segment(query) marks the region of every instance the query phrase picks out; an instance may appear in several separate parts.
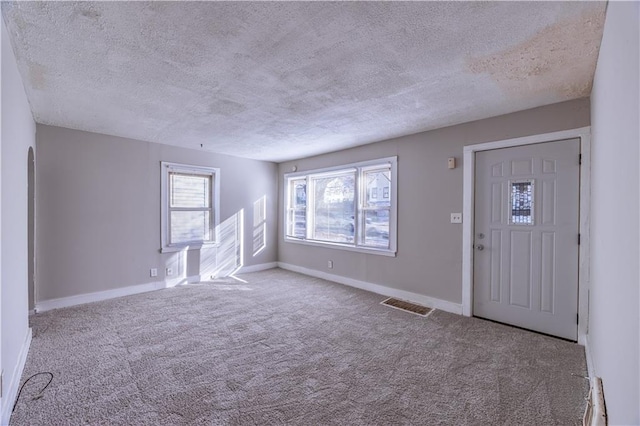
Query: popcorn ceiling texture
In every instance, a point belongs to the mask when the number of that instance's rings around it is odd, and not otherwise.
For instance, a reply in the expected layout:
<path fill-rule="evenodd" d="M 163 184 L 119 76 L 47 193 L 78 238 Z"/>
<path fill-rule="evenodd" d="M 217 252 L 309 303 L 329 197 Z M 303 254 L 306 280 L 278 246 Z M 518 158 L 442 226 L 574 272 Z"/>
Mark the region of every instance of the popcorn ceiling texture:
<path fill-rule="evenodd" d="M 602 34 L 602 27 L 605 15 L 604 10 L 593 10 L 578 17 L 544 28 L 529 40 L 498 53 L 471 60 L 469 66 L 471 71 L 477 73 L 487 73 L 510 95 L 516 98 L 526 95 L 531 96 L 547 96 L 550 90 L 569 99 L 588 96 L 591 91 L 593 76 L 595 67 L 585 67 L 584 62 L 596 63 Z M 584 32 L 582 39 L 570 46 L 563 43 L 569 36 Z M 588 60 L 575 62 L 576 54 Z"/>
<path fill-rule="evenodd" d="M 258 159 L 280 161 L 312 155 L 589 95 L 603 27 L 605 2 L 302 2 L 2 2 L 2 10 L 36 122 L 186 147 Z"/>

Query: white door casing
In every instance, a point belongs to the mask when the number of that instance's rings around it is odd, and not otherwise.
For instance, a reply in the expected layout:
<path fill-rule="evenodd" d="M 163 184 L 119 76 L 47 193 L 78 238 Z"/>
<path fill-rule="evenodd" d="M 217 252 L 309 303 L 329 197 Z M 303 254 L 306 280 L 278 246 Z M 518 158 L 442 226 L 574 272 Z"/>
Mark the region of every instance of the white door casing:
<path fill-rule="evenodd" d="M 475 157 L 476 153 L 483 151 L 507 147 L 528 145 L 545 142 L 576 138 L 580 139 L 582 163 L 580 170 L 580 226 L 581 242 L 579 248 L 578 330 L 578 344 L 587 345 L 588 317 L 589 266 L 590 260 L 590 170 L 591 159 L 590 126 L 585 127 L 572 129 L 476 144 L 466 145 L 463 152 L 463 228 L 462 241 L 463 245 L 462 274 L 462 314 L 466 316 L 473 316 L 473 265 L 475 252 L 474 247 L 474 221 Z"/>
<path fill-rule="evenodd" d="M 573 340 L 577 339 L 578 288 L 579 182 L 579 165 L 580 143 L 579 138 L 561 141 L 477 152 L 475 160 L 475 202 L 474 311 L 474 315 Z"/>

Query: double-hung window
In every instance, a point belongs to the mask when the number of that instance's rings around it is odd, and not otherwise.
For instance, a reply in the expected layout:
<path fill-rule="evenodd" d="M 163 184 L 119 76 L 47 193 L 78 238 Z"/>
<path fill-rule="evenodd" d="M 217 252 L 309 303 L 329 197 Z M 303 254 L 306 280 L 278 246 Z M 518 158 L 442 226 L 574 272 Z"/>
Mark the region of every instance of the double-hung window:
<path fill-rule="evenodd" d="M 388 255 L 395 255 L 396 250 L 397 208 L 397 156 L 383 159 L 345 165 L 338 167 L 289 174 L 285 175 L 286 192 L 285 219 L 285 240 L 291 242 L 299 242 L 307 244 L 329 245 L 350 250 L 371 252 Z"/>
<path fill-rule="evenodd" d="M 161 207 L 162 211 L 161 218 L 162 251 L 174 251 L 189 247 L 216 243 L 216 227 L 219 222 L 219 169 L 163 162 L 161 162 Z"/>

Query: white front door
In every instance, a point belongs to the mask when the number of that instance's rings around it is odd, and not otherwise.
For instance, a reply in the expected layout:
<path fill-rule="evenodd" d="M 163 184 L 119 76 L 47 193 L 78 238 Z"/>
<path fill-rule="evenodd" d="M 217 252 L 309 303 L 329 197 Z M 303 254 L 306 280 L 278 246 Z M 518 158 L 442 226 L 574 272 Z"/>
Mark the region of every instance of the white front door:
<path fill-rule="evenodd" d="M 475 158 L 475 194 L 473 315 L 572 340 L 577 340 L 579 226 L 579 163 L 580 139 L 566 140 L 477 152 Z"/>

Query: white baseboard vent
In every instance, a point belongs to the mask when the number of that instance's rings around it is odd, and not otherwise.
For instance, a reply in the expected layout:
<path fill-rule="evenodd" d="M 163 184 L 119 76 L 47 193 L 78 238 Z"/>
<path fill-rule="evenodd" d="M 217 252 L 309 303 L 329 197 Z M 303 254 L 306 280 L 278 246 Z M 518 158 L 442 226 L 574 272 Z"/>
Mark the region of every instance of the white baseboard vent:
<path fill-rule="evenodd" d="M 379 303 L 383 305 L 388 306 L 392 308 L 423 317 L 427 317 L 433 310 L 430 308 L 410 302 L 409 302 L 394 298 L 388 298 Z"/>
<path fill-rule="evenodd" d="M 603 390 L 602 381 L 598 376 L 591 379 L 591 388 L 589 392 L 587 403 L 583 419 L 583 426 L 607 426 L 608 422 L 607 420 L 606 409 Z"/>

